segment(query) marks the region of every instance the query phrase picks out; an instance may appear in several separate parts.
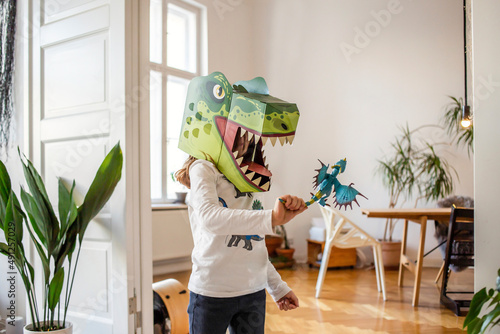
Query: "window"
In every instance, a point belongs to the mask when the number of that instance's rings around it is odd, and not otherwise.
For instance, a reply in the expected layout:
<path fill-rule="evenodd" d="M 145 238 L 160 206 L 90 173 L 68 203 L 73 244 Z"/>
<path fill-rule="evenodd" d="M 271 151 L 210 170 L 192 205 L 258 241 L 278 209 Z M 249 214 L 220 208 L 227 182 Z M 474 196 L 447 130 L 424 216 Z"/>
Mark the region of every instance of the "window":
<path fill-rule="evenodd" d="M 181 190 L 182 186 L 174 182 L 171 175 L 180 168 L 187 157 L 185 153 L 177 148 L 188 84 L 192 78 L 205 74 L 205 59 L 202 40 L 203 39 L 202 28 L 205 13 L 204 9 L 191 1 L 169 0 L 150 0 L 150 48 L 149 52 L 150 92 L 150 111 L 151 197 L 153 203 L 164 203 L 172 201 L 175 197 L 175 192 Z"/>

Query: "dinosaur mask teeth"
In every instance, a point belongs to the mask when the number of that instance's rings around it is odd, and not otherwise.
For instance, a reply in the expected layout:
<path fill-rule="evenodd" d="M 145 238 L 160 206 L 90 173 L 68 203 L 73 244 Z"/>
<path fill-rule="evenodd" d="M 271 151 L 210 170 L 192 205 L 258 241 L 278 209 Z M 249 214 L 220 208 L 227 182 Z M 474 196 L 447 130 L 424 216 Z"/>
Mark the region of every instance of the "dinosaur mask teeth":
<path fill-rule="evenodd" d="M 270 185 L 270 179 L 272 174 L 265 165 L 266 158 L 262 146 L 262 137 L 244 128 L 239 127 L 236 131 L 232 145 L 232 152 L 234 159 L 242 174 L 248 181 L 253 183 L 256 186 L 265 190 L 268 190 Z"/>
<path fill-rule="evenodd" d="M 248 183 L 251 183 L 263 191 L 268 191 L 270 187 L 272 174 L 266 161 L 266 156 L 263 148 L 269 141 L 273 146 L 278 142 L 282 145 L 293 142 L 295 134 L 281 135 L 264 135 L 260 133 L 256 133 L 249 129 L 243 127 L 237 123 L 217 117 L 216 122 L 219 132 L 224 138 L 224 144 L 228 150 L 232 153 L 234 163 L 238 168 L 242 176 L 246 179 Z"/>
<path fill-rule="evenodd" d="M 287 143 L 292 144 L 295 136 L 293 133 L 293 135 L 283 136 L 266 136 L 262 135 L 261 140 L 262 138 L 262 146 L 264 146 L 270 141 L 273 147 L 278 142 L 283 146 Z"/>

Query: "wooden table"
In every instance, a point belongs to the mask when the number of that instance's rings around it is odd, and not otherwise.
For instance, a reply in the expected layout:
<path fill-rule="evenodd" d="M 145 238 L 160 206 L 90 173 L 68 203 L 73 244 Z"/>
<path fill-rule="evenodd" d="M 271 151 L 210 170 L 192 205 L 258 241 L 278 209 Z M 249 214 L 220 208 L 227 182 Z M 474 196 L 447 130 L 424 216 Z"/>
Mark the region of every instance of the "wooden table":
<path fill-rule="evenodd" d="M 422 270 L 427 220 L 449 221 L 451 213 L 451 208 L 419 208 L 411 209 L 395 208 L 391 209 L 388 208 L 384 209 L 361 209 L 362 213 L 371 218 L 404 219 L 404 224 L 399 271 L 398 287 L 403 285 L 404 267 L 415 275 L 414 291 L 412 305 L 418 307 Z M 418 248 L 418 253 L 416 263 L 408 258 L 406 254 L 406 250 L 408 226 L 408 220 L 420 224 L 420 238 Z"/>

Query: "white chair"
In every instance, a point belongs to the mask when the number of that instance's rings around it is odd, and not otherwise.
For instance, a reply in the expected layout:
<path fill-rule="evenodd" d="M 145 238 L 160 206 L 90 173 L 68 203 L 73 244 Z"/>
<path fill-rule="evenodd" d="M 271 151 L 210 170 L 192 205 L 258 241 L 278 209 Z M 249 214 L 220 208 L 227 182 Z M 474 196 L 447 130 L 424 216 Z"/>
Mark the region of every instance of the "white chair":
<path fill-rule="evenodd" d="M 384 269 L 380 242 L 372 237 L 342 214 L 338 210 L 328 207 L 319 206 L 326 224 L 326 240 L 316 287 L 316 298 L 320 297 L 328 265 L 332 247 L 343 248 L 354 248 L 366 246 L 372 246 L 374 255 L 374 263 L 376 274 L 378 292 L 382 292 L 384 301 L 386 299 Z"/>

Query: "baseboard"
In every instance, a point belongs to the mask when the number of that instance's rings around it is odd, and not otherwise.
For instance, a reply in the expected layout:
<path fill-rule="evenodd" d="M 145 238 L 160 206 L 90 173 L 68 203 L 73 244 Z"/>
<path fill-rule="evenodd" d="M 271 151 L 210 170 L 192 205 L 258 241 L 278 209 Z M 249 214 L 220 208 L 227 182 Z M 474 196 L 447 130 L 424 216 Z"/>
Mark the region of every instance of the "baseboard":
<path fill-rule="evenodd" d="M 153 262 L 153 276 L 166 274 L 176 272 L 191 270 L 192 266 L 191 257 L 181 257 L 183 258 L 178 258 L 156 261 Z"/>

